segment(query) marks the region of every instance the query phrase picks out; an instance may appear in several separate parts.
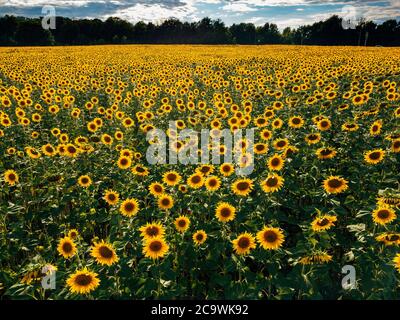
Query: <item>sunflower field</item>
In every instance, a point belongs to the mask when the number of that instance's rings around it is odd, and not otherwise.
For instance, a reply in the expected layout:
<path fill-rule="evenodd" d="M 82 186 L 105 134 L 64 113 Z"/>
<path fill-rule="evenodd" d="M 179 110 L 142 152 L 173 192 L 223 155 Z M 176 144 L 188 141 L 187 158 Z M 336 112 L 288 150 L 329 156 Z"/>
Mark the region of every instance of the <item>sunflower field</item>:
<path fill-rule="evenodd" d="M 115 46 L 31 48 L 0 48 L 0 299 L 400 299 L 400 181 L 400 49 L 387 48 L 277 46 Z M 216 135 L 222 129 L 236 130 L 254 128 L 253 155 L 245 153 L 246 163 L 149 164 L 145 152 L 153 142 L 146 139 L 147 133 L 156 128 L 164 130 L 178 151 L 185 143 L 178 131 L 184 128 L 209 129 Z M 239 176 L 234 169 L 251 161 L 255 166 L 250 175 Z M 354 277 L 351 287 L 343 286 L 344 269 L 352 268 Z M 207 147 L 223 156 L 227 147 L 221 142 Z M 244 138 L 234 148 L 244 150 L 249 142 Z M 179 130 L 167 130 L 172 120 Z M 44 286 L 44 278 L 55 282 L 49 287 Z"/>

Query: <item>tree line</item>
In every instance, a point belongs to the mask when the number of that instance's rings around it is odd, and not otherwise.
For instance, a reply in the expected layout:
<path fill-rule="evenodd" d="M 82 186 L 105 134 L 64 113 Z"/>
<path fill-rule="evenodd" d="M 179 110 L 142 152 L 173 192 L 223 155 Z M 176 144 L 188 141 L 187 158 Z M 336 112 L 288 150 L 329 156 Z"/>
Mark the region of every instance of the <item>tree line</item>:
<path fill-rule="evenodd" d="M 276 24 L 266 23 L 262 26 L 256 26 L 251 23 L 240 23 L 227 26 L 219 19 L 215 20 L 208 18 L 195 22 L 182 22 L 176 19 L 168 19 L 160 24 L 146 23 L 141 21 L 134 24 L 119 18 L 111 17 L 104 21 L 97 19 L 72 19 L 64 17 L 56 17 L 56 28 L 48 30 L 42 28 L 41 18 L 29 18 L 6 15 L 0 18 L 0 45 L 4 46 L 25 45 L 81 45 L 104 44 L 244 44 L 248 45 L 259 44 L 292 44 L 315 45 L 337 45 L 400 46 L 400 21 L 388 20 L 380 24 L 360 19 L 354 28 L 343 28 L 342 18 L 335 15 L 326 20 L 295 28 L 285 28 L 281 33 Z"/>

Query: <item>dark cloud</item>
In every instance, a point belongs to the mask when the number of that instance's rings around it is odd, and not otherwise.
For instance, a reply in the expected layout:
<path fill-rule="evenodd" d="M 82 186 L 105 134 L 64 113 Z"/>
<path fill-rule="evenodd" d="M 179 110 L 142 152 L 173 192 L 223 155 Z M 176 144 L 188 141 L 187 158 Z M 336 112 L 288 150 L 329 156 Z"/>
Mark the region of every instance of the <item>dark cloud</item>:
<path fill-rule="evenodd" d="M 172 9 L 182 7 L 186 5 L 185 1 L 177 0 L 120 0 L 111 2 L 107 1 L 102 2 L 90 1 L 76 1 L 76 5 L 73 1 L 31 1 L 28 0 L 24 1 L 9 1 L 0 7 L 0 15 L 6 15 L 4 14 L 27 16 L 32 17 L 41 15 L 43 5 L 53 5 L 56 9 L 57 15 L 77 18 L 90 17 L 100 17 L 112 15 L 119 10 L 127 9 L 139 4 L 145 5 L 147 6 L 160 5 L 165 8 Z M 14 4 L 16 5 L 7 5 L 8 3 Z"/>

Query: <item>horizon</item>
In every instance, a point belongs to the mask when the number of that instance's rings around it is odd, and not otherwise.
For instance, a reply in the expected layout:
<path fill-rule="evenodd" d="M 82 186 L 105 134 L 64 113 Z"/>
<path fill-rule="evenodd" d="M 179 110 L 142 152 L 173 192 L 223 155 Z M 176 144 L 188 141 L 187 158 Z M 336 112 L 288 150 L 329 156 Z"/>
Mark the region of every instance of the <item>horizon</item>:
<path fill-rule="evenodd" d="M 256 26 L 261 26 L 268 22 L 276 24 L 281 32 L 286 27 L 296 28 L 303 25 L 311 25 L 316 22 L 325 20 L 333 15 L 348 19 L 356 20 L 362 18 L 379 24 L 392 19 L 400 22 L 400 0 L 369 0 L 365 1 L 357 0 L 331 0 L 327 2 L 315 0 L 204 0 L 197 1 L 193 0 L 116 0 L 109 1 L 99 0 L 64 0 L 56 1 L 34 0 L 0 0 L 0 16 L 11 15 L 31 18 L 43 16 L 42 10 L 43 6 L 48 5 L 54 6 L 57 16 L 74 19 L 99 19 L 103 21 L 110 17 L 116 17 L 134 23 L 141 21 L 148 23 L 160 24 L 167 19 L 175 18 L 183 22 L 194 22 L 206 17 L 214 20 L 219 19 L 227 26 L 243 22 L 252 23 Z"/>

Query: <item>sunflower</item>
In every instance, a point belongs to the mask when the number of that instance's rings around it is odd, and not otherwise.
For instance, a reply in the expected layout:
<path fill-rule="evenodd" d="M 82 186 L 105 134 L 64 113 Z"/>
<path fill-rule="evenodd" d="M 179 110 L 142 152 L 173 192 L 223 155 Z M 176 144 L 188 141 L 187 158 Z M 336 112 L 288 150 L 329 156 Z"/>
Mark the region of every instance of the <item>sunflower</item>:
<path fill-rule="evenodd" d="M 196 168 L 195 172 L 198 173 L 203 174 L 201 175 L 206 176 L 214 172 L 214 166 L 212 165 L 205 164 L 201 166 L 197 168 Z"/>
<path fill-rule="evenodd" d="M 261 139 L 266 140 L 268 140 L 272 138 L 272 131 L 271 131 L 267 129 L 263 129 L 260 133 L 260 135 Z"/>
<path fill-rule="evenodd" d="M 276 174 L 271 174 L 267 176 L 267 178 L 260 183 L 262 190 L 267 193 L 272 193 L 278 191 L 283 185 L 284 181 L 283 177 L 280 176 Z"/>
<path fill-rule="evenodd" d="M 193 240 L 196 245 L 200 245 L 202 244 L 206 241 L 207 237 L 207 233 L 203 230 L 199 230 L 194 233 L 192 237 Z"/>
<path fill-rule="evenodd" d="M 244 255 L 249 254 L 251 250 L 256 248 L 256 244 L 254 236 L 249 233 L 245 232 L 245 233 L 240 234 L 236 239 L 232 240 L 233 249 L 234 249 L 236 253 L 240 255 Z"/>
<path fill-rule="evenodd" d="M 323 118 L 323 119 L 317 122 L 317 128 L 321 131 L 326 131 L 330 129 L 331 125 L 331 121 L 328 119 L 327 118 Z"/>
<path fill-rule="evenodd" d="M 12 155 L 16 153 L 17 152 L 15 148 L 11 147 L 7 149 L 7 154 Z"/>
<path fill-rule="evenodd" d="M 204 179 L 202 174 L 198 173 L 194 173 L 187 179 L 187 183 L 190 187 L 194 189 L 198 189 L 202 187 L 204 183 Z"/>
<path fill-rule="evenodd" d="M 290 127 L 295 128 L 300 128 L 304 125 L 304 121 L 302 117 L 298 116 L 294 116 L 289 119 L 289 123 L 288 123 Z"/>
<path fill-rule="evenodd" d="M 339 111 L 343 111 L 348 109 L 350 107 L 349 104 L 343 104 L 339 106 L 338 109 Z"/>
<path fill-rule="evenodd" d="M 188 189 L 186 185 L 181 184 L 178 188 L 180 192 L 185 193 L 189 190 Z"/>
<path fill-rule="evenodd" d="M 268 109 L 267 107 L 264 113 L 264 116 L 267 120 L 272 119 L 275 115 L 273 108 L 274 110 L 274 108 L 269 107 Z"/>
<path fill-rule="evenodd" d="M 382 124 L 382 120 L 376 120 L 370 127 L 369 132 L 371 136 L 376 136 L 380 134 L 381 132 Z"/>
<path fill-rule="evenodd" d="M 139 228 L 140 233 L 141 231 L 141 236 L 145 239 L 159 237 L 163 237 L 165 233 L 165 230 L 161 223 L 157 222 L 152 222 L 154 223 L 145 223 L 147 224 Z"/>
<path fill-rule="evenodd" d="M 41 153 L 39 153 L 36 149 L 31 147 L 27 147 L 25 150 L 28 156 L 33 159 L 37 159 L 41 157 Z M 66 148 L 65 151 L 66 153 Z"/>
<path fill-rule="evenodd" d="M 358 130 L 359 129 L 359 125 L 356 123 L 352 122 L 348 123 L 347 122 L 343 124 L 341 128 L 342 128 L 343 131 L 353 132 Z"/>
<path fill-rule="evenodd" d="M 182 215 L 175 219 L 174 223 L 177 230 L 182 233 L 186 231 L 189 228 L 190 222 L 189 218 L 183 215 Z"/>
<path fill-rule="evenodd" d="M 260 127 L 264 127 L 268 124 L 268 120 L 265 118 L 261 116 L 258 116 L 258 117 L 254 119 L 254 123 L 257 127 L 262 128 Z"/>
<path fill-rule="evenodd" d="M 216 209 L 215 214 L 217 218 L 220 222 L 227 222 L 231 221 L 235 218 L 236 212 L 236 211 L 235 207 L 230 204 L 226 202 L 219 202 L 217 205 Z"/>
<path fill-rule="evenodd" d="M 115 139 L 119 141 L 123 140 L 124 135 L 122 131 L 117 130 L 114 134 Z"/>
<path fill-rule="evenodd" d="M 56 150 L 54 148 L 51 144 L 47 144 L 41 147 L 42 151 L 46 156 L 50 156 L 50 157 L 55 155 L 56 154 Z"/>
<path fill-rule="evenodd" d="M 176 140 L 170 140 L 170 146 L 173 151 L 177 153 L 178 153 L 183 149 L 185 145 L 182 141 Z"/>
<path fill-rule="evenodd" d="M 66 283 L 69 287 L 70 292 L 74 293 L 83 294 L 87 294 L 94 290 L 99 286 L 100 282 L 98 278 L 98 274 L 90 271 L 85 268 L 77 271 L 73 274 L 67 279 Z"/>
<path fill-rule="evenodd" d="M 262 230 L 257 233 L 256 237 L 261 246 L 266 250 L 275 250 L 279 249 L 282 245 L 284 241 L 284 236 L 282 231 L 278 228 L 269 227 L 265 226 Z"/>
<path fill-rule="evenodd" d="M 254 160 L 252 154 L 247 152 L 248 153 L 244 153 L 240 154 L 237 158 L 237 154 L 236 156 L 235 154 L 237 163 L 240 168 L 245 168 L 253 164 L 254 164 Z"/>
<path fill-rule="evenodd" d="M 244 138 L 235 142 L 234 150 L 237 150 L 239 152 L 243 151 L 242 152 L 246 151 L 250 143 L 250 141 Z"/>
<path fill-rule="evenodd" d="M 109 205 L 114 205 L 118 203 L 119 199 L 119 195 L 116 191 L 110 190 L 106 190 L 106 192 L 103 198 Z"/>
<path fill-rule="evenodd" d="M 155 238 L 150 238 L 146 239 L 144 245 L 143 250 L 143 254 L 147 257 L 152 259 L 156 259 L 164 257 L 168 252 L 169 251 L 169 247 L 168 245 L 162 237 L 153 237 Z"/>
<path fill-rule="evenodd" d="M 253 188 L 253 182 L 251 179 L 245 178 L 243 179 L 239 179 L 232 183 L 234 184 L 231 185 L 231 189 L 234 194 L 241 196 L 245 196 L 249 195 Z"/>
<path fill-rule="evenodd" d="M 1 120 L 1 124 L 6 127 L 7 127 L 11 126 L 12 122 L 11 121 L 8 117 L 3 117 Z"/>
<path fill-rule="evenodd" d="M 77 156 L 79 152 L 79 149 L 74 145 L 70 143 L 65 146 L 65 155 L 69 157 L 73 158 Z"/>
<path fill-rule="evenodd" d="M 75 138 L 74 143 L 80 146 L 82 146 L 88 143 L 88 139 L 87 138 L 82 136 L 77 136 L 79 137 Z"/>
<path fill-rule="evenodd" d="M 14 186 L 19 181 L 19 177 L 16 171 L 15 171 L 11 169 L 10 170 L 6 170 L 4 174 L 4 179 L 9 185 Z"/>
<path fill-rule="evenodd" d="M 126 119 L 123 119 L 122 123 L 125 128 L 129 128 L 133 126 L 134 126 L 135 123 L 134 122 L 132 118 L 128 117 L 124 118 Z"/>
<path fill-rule="evenodd" d="M 61 156 L 65 156 L 67 155 L 66 146 L 65 144 L 60 144 L 58 145 L 57 145 L 56 149 L 58 154 Z"/>
<path fill-rule="evenodd" d="M 318 159 L 331 159 L 335 157 L 337 153 L 335 149 L 331 147 L 324 147 L 316 150 L 315 154 L 317 155 Z"/>
<path fill-rule="evenodd" d="M 149 173 L 149 169 L 144 166 L 137 164 L 131 170 L 131 171 L 134 175 L 141 176 L 147 176 Z"/>
<path fill-rule="evenodd" d="M 363 104 L 363 97 L 360 95 L 355 95 L 352 99 L 352 101 L 354 105 L 358 105 Z"/>
<path fill-rule="evenodd" d="M 67 143 L 69 141 L 69 137 L 67 133 L 63 133 L 59 135 L 59 139 L 61 143 Z"/>
<path fill-rule="evenodd" d="M 127 157 L 132 159 L 134 155 L 134 152 L 132 150 L 128 149 L 123 149 L 121 150 L 120 151 L 120 157 Z"/>
<path fill-rule="evenodd" d="M 398 140 L 393 140 L 392 143 L 391 150 L 395 153 L 400 153 L 400 139 L 396 139 Z"/>
<path fill-rule="evenodd" d="M 312 222 L 311 225 L 312 230 L 316 232 L 318 232 L 330 229 L 335 224 L 333 223 L 337 221 L 337 217 L 336 216 L 328 215 L 323 215 L 323 216 L 315 218 Z"/>
<path fill-rule="evenodd" d="M 110 135 L 106 134 L 103 134 L 101 138 L 102 143 L 106 145 L 111 145 L 113 141 L 113 139 Z"/>
<path fill-rule="evenodd" d="M 117 164 L 120 169 L 127 169 L 131 166 L 132 162 L 131 158 L 129 157 L 124 156 L 120 156 L 118 160 Z"/>
<path fill-rule="evenodd" d="M 177 120 L 175 123 L 177 128 L 180 129 L 184 129 L 186 126 L 183 120 Z"/>
<path fill-rule="evenodd" d="M 178 172 L 174 171 L 169 171 L 165 173 L 164 172 L 163 178 L 163 182 L 168 185 L 170 186 L 174 186 L 180 182 L 182 177 L 181 176 Z"/>
<path fill-rule="evenodd" d="M 339 176 L 330 176 L 323 181 L 323 186 L 326 192 L 330 194 L 336 194 L 341 193 L 348 189 L 348 181 L 343 178 Z"/>
<path fill-rule="evenodd" d="M 213 150 L 217 150 L 219 155 L 225 155 L 227 152 L 227 148 L 226 146 L 221 144 L 222 145 L 218 145 L 214 147 L 213 146 Z"/>
<path fill-rule="evenodd" d="M 137 199 L 133 198 L 129 198 L 129 199 L 124 200 L 120 206 L 120 209 L 119 209 L 122 215 L 129 217 L 131 217 L 137 214 L 139 210 L 139 204 Z"/>
<path fill-rule="evenodd" d="M 221 163 L 219 170 L 222 175 L 226 177 L 232 175 L 234 171 L 234 166 L 230 163 L 223 163 L 222 165 Z"/>
<path fill-rule="evenodd" d="M 383 225 L 390 223 L 394 220 L 395 220 L 397 216 L 396 215 L 394 211 L 390 207 L 386 206 L 382 206 L 380 207 L 379 207 L 372 212 L 373 220 L 374 222 L 378 224 Z"/>
<path fill-rule="evenodd" d="M 400 108 L 399 106 L 396 110 L 395 108 L 394 114 L 396 118 L 400 118 Z"/>
<path fill-rule="evenodd" d="M 268 149 L 268 145 L 264 143 L 256 143 L 255 145 L 254 143 L 253 150 L 255 154 L 263 154 L 267 153 Z"/>
<path fill-rule="evenodd" d="M 398 233 L 397 233 L 386 232 L 382 234 L 377 236 L 375 239 L 379 242 L 383 242 L 386 246 L 399 245 L 400 245 L 400 234 Z"/>
<path fill-rule="evenodd" d="M 275 129 L 273 130 L 282 128 L 283 124 L 284 124 L 283 120 L 279 119 L 281 118 L 277 118 L 273 120 L 272 123 L 272 128 Z"/>
<path fill-rule="evenodd" d="M 79 236 L 79 232 L 75 229 L 71 229 L 70 231 L 69 229 L 68 236 L 68 237 L 72 239 L 73 240 L 77 239 Z"/>
<path fill-rule="evenodd" d="M 161 195 L 165 192 L 165 188 L 164 187 L 161 183 L 155 182 L 154 182 L 150 184 L 148 188 L 150 193 L 151 194 L 156 197 L 160 196 Z"/>
<path fill-rule="evenodd" d="M 400 195 L 396 195 L 396 197 L 389 197 L 381 196 L 377 198 L 377 202 L 378 206 L 398 207 L 400 207 Z"/>
<path fill-rule="evenodd" d="M 279 171 L 283 168 L 284 164 L 284 160 L 279 154 L 275 154 L 269 158 L 268 161 L 268 168 L 273 171 Z"/>
<path fill-rule="evenodd" d="M 305 142 L 306 141 L 308 145 L 310 145 L 318 143 L 321 139 L 321 135 L 318 133 L 312 133 L 308 134 L 305 138 Z"/>
<path fill-rule="evenodd" d="M 61 256 L 62 255 L 64 258 L 68 259 L 72 257 L 76 254 L 77 250 L 76 246 L 73 240 L 69 237 L 65 237 L 61 239 L 60 240 L 57 249 L 57 250 Z"/>
<path fill-rule="evenodd" d="M 283 150 L 289 146 L 289 142 L 288 139 L 284 138 L 280 138 L 273 141 L 273 147 L 277 150 Z"/>
<path fill-rule="evenodd" d="M 381 149 L 373 149 L 375 150 L 368 151 L 364 153 L 364 160 L 369 164 L 377 164 L 383 160 L 385 156 L 385 151 Z"/>
<path fill-rule="evenodd" d="M 210 177 L 206 178 L 204 185 L 208 191 L 215 191 L 219 189 L 221 185 L 221 183 L 220 179 L 216 176 L 208 176 Z"/>
<path fill-rule="evenodd" d="M 103 241 L 102 241 L 98 243 L 95 243 L 93 247 L 91 249 L 91 256 L 95 258 L 97 262 L 98 263 L 102 265 L 106 265 L 110 266 L 115 263 L 118 262 L 119 259 L 112 245 Z"/>
<path fill-rule="evenodd" d="M 299 263 L 304 265 L 317 264 L 322 264 L 330 262 L 332 260 L 332 256 L 327 253 L 327 252 L 322 251 L 320 252 L 313 253 L 310 255 L 305 256 L 300 259 Z"/>
<path fill-rule="evenodd" d="M 33 270 L 25 273 L 21 280 L 21 283 L 24 284 L 28 285 L 32 283 L 33 281 L 36 282 L 40 282 L 40 281 L 42 278 L 42 276 L 39 270 Z"/>
<path fill-rule="evenodd" d="M 400 272 L 400 253 L 398 253 L 393 260 L 395 268 Z"/>
<path fill-rule="evenodd" d="M 82 187 L 86 188 L 90 186 L 92 183 L 92 182 L 91 178 L 87 175 L 83 175 L 78 178 L 78 184 Z"/>
<path fill-rule="evenodd" d="M 158 197 L 158 207 L 161 209 L 165 210 L 173 208 L 174 202 L 173 198 L 169 195 L 164 193 Z"/>
<path fill-rule="evenodd" d="M 389 141 L 398 140 L 400 139 L 400 132 L 396 133 L 393 133 L 386 136 L 385 137 L 386 140 L 391 140 Z"/>

